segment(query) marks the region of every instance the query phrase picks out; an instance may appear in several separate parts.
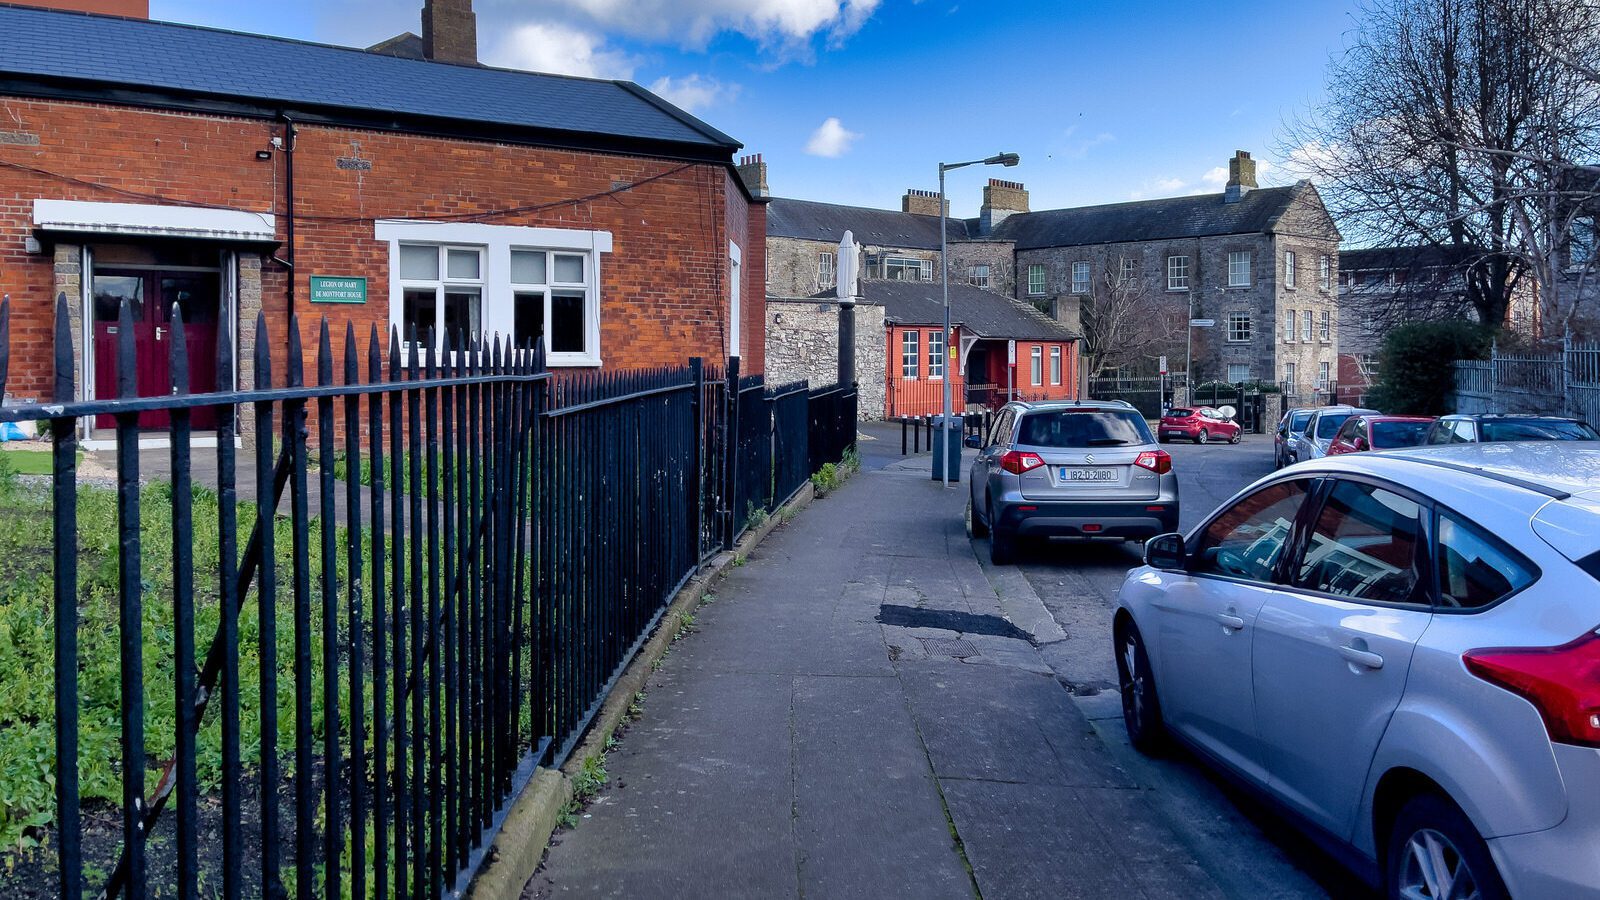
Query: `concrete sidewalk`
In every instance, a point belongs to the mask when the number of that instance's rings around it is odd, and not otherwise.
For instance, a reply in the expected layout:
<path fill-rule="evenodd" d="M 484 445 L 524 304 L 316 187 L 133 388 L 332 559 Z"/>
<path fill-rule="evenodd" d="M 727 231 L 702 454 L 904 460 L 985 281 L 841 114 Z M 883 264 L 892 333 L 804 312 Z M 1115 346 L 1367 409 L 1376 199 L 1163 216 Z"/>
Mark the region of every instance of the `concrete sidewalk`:
<path fill-rule="evenodd" d="M 1120 771 L 1038 650 L 1065 638 L 1020 573 L 981 565 L 962 529 L 963 493 L 930 482 L 926 456 L 864 472 L 781 528 L 723 582 L 649 684 L 643 715 L 608 757 L 610 781 L 573 829 L 558 834 L 526 897 L 974 897 L 1221 896 L 1220 891 L 1155 814 L 1149 795 Z"/>

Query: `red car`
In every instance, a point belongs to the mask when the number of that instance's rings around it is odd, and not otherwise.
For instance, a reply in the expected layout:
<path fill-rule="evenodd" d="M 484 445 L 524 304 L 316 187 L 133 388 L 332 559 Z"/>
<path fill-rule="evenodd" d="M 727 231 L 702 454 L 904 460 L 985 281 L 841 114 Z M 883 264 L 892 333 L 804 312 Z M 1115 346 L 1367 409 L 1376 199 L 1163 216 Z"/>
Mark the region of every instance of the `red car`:
<path fill-rule="evenodd" d="M 1161 419 L 1158 428 L 1158 440 L 1163 444 L 1175 438 L 1190 440 L 1202 444 L 1217 440 L 1223 440 L 1233 444 L 1239 443 L 1242 437 L 1242 427 L 1217 409 L 1209 407 L 1192 408 L 1174 408 L 1167 411 Z"/>
<path fill-rule="evenodd" d="M 1354 452 L 1389 450 L 1417 446 L 1422 443 L 1435 419 L 1431 417 L 1360 415 L 1348 418 L 1336 434 L 1327 451 L 1328 456 Z"/>

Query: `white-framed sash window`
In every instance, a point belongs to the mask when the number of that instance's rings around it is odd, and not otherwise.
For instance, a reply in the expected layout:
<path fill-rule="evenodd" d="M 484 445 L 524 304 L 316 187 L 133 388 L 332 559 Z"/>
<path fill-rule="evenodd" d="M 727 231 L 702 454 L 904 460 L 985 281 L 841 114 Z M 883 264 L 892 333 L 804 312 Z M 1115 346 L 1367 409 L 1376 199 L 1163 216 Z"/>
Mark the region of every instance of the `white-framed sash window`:
<path fill-rule="evenodd" d="M 600 366 L 602 359 L 600 339 L 601 255 L 612 252 L 612 234 L 604 231 L 405 220 L 379 220 L 374 227 L 374 238 L 389 244 L 389 320 L 407 337 L 414 324 L 421 343 L 431 325 L 438 346 L 443 348 L 445 332 L 514 339 L 520 345 L 539 337 L 546 339 L 547 363 L 552 366 Z"/>

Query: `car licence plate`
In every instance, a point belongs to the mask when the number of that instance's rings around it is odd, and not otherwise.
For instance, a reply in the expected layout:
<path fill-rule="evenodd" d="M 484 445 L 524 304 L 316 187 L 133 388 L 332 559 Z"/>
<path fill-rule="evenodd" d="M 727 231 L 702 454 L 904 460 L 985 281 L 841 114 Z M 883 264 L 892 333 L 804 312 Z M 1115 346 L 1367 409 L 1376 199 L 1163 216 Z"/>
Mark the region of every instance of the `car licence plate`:
<path fill-rule="evenodd" d="M 1117 477 L 1116 470 L 1109 468 L 1070 468 L 1062 467 L 1059 472 L 1059 480 L 1070 482 L 1108 482 L 1115 481 Z"/>

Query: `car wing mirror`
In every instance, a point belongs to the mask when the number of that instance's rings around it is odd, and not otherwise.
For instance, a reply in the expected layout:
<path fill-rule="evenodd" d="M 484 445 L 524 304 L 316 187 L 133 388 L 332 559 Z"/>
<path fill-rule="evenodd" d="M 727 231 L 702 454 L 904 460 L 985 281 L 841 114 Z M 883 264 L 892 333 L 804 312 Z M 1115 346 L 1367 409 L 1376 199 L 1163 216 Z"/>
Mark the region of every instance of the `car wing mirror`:
<path fill-rule="evenodd" d="M 1182 570 L 1186 568 L 1188 560 L 1186 544 L 1182 535 L 1178 533 L 1167 533 L 1152 538 L 1145 544 L 1144 557 L 1145 564 L 1154 568 L 1168 570 Z"/>
<path fill-rule="evenodd" d="M 964 447 L 975 449 L 981 449 L 982 444 L 980 436 L 976 435 L 969 435 L 964 438 Z"/>

